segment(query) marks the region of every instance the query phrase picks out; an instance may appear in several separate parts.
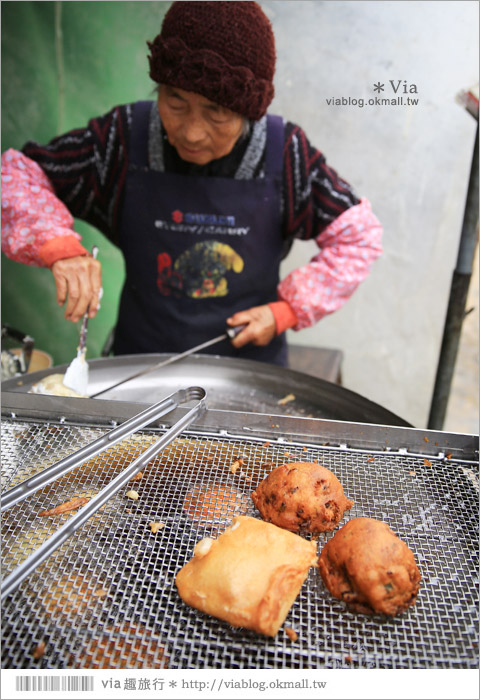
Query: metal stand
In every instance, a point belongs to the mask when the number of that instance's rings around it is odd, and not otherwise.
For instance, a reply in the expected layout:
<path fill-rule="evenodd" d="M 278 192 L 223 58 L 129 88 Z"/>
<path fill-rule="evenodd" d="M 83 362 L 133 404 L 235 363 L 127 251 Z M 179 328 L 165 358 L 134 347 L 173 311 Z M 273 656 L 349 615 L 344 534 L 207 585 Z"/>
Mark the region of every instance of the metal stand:
<path fill-rule="evenodd" d="M 479 134 L 477 125 L 475 143 L 460 242 L 456 266 L 453 275 L 441 349 L 427 428 L 437 430 L 442 430 L 446 412 L 458 349 L 462 325 L 465 317 L 465 307 L 467 295 L 472 273 L 473 262 L 478 239 L 479 178 Z"/>

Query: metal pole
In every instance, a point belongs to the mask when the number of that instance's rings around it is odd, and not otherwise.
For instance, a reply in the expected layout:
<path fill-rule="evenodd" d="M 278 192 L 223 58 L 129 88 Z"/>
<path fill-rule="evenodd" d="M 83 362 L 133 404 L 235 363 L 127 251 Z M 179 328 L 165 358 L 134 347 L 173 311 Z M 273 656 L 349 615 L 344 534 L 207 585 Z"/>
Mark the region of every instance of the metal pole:
<path fill-rule="evenodd" d="M 479 132 L 477 127 L 470 176 L 456 267 L 453 274 L 448 306 L 441 349 L 427 427 L 431 429 L 442 430 L 446 413 L 459 343 L 461 330 L 465 314 L 465 308 L 468 290 L 471 278 L 476 247 L 478 243 L 479 174 Z"/>

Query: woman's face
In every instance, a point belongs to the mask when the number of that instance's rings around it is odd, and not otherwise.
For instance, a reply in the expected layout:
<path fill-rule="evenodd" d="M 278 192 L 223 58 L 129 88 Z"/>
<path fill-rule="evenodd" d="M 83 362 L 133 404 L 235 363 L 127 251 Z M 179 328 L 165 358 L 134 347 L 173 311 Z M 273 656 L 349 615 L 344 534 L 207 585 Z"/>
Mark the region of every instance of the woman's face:
<path fill-rule="evenodd" d="M 158 107 L 161 120 L 170 144 L 176 149 L 179 155 L 184 160 L 199 165 L 203 165 L 229 154 L 243 130 L 243 118 L 238 114 L 216 104 L 199 94 L 161 84 L 158 95 Z"/>

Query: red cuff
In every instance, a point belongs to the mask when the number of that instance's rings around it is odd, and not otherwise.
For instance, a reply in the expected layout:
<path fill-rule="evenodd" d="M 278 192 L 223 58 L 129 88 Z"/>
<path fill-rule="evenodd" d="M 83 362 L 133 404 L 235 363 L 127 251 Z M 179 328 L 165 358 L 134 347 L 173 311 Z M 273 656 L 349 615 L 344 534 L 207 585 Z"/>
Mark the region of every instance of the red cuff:
<path fill-rule="evenodd" d="M 84 248 L 75 236 L 59 236 L 49 240 L 42 245 L 39 250 L 39 255 L 45 264 L 50 268 L 57 260 L 84 255 L 88 255 L 88 251 Z"/>
<path fill-rule="evenodd" d="M 269 303 L 268 305 L 272 311 L 275 319 L 276 329 L 276 334 L 279 335 L 288 329 L 296 325 L 298 322 L 297 316 L 288 302 L 283 301 Z"/>

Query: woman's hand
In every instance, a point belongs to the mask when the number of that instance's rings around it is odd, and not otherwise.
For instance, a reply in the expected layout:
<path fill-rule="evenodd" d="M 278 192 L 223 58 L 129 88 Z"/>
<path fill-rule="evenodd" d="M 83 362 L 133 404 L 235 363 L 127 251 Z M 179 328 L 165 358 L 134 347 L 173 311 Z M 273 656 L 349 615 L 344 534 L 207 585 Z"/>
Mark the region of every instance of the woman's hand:
<path fill-rule="evenodd" d="M 73 322 L 78 322 L 89 308 L 89 318 L 93 318 L 98 311 L 101 286 L 101 263 L 91 256 L 77 256 L 75 257 L 58 260 L 50 267 L 55 280 L 57 295 L 57 302 L 61 307 L 67 301 L 65 312 L 65 318 Z"/>
<path fill-rule="evenodd" d="M 266 346 L 272 341 L 276 334 L 276 327 L 274 315 L 272 311 L 268 305 L 263 305 L 238 312 L 226 320 L 229 326 L 236 326 L 246 324 L 246 328 L 241 331 L 236 338 L 231 341 L 234 347 L 239 348 L 249 343 L 259 346 Z"/>

